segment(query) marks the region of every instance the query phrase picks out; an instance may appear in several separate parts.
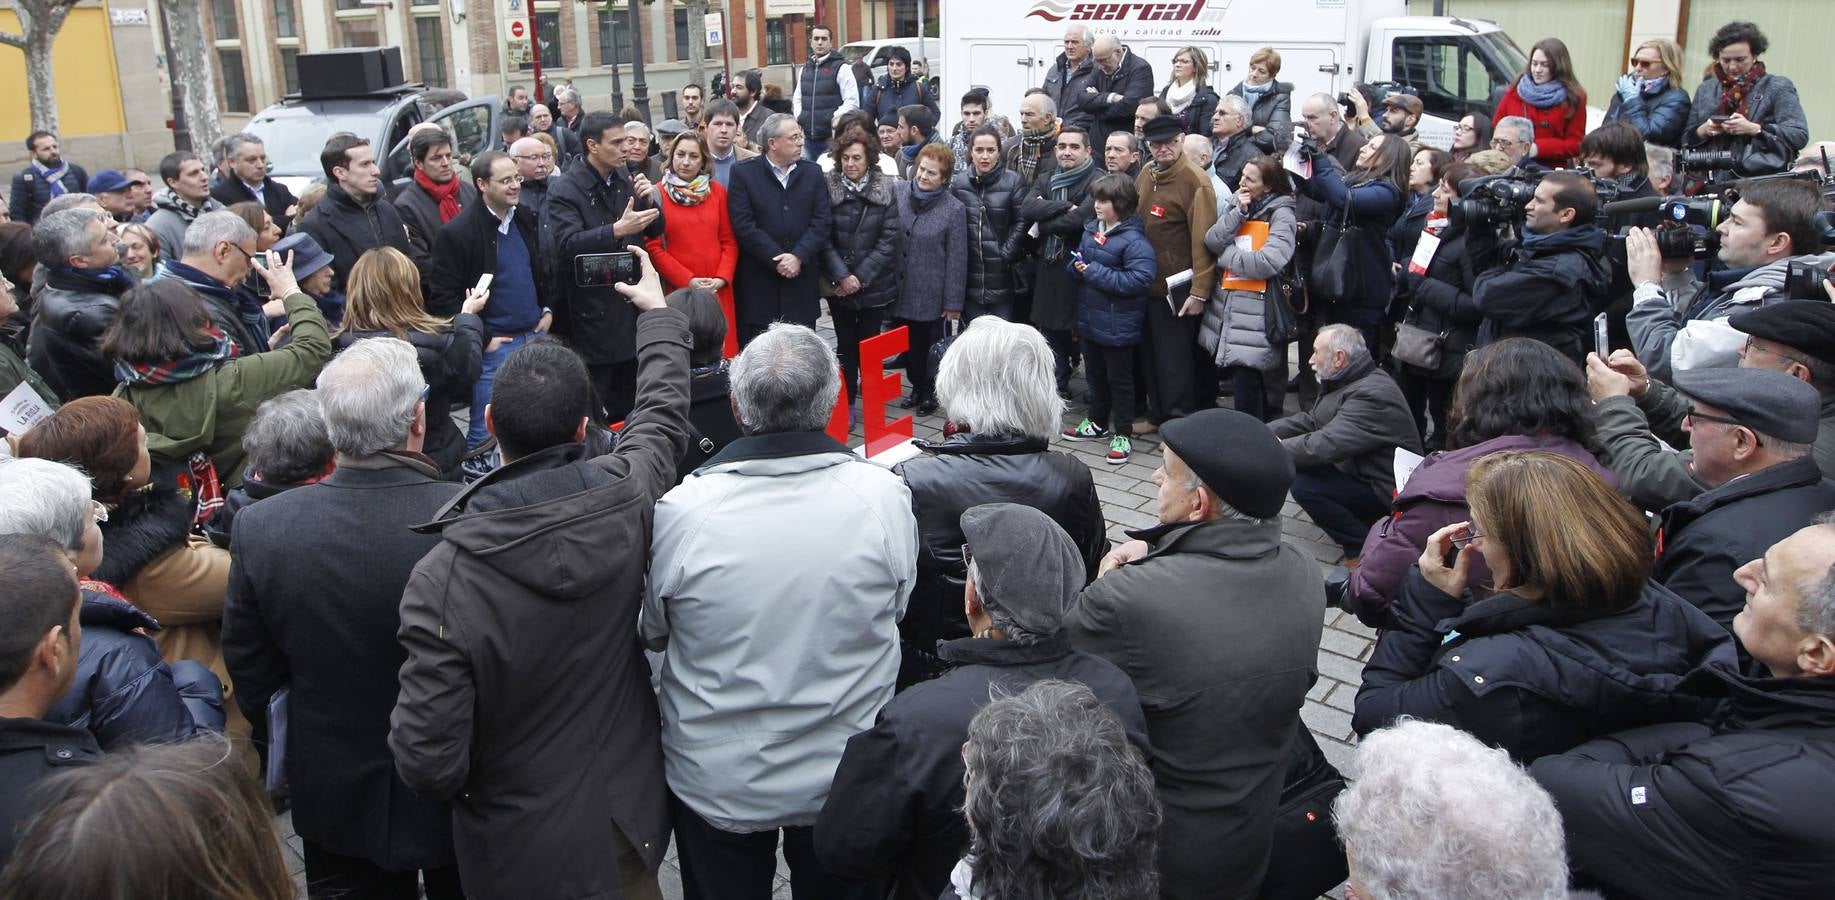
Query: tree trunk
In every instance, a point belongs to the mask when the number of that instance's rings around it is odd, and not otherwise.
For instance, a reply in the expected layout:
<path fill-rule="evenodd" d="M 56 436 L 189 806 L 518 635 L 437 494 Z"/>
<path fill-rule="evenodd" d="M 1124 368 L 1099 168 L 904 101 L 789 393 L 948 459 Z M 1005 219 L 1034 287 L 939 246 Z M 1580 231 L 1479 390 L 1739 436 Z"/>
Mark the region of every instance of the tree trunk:
<path fill-rule="evenodd" d="M 21 49 L 24 53 L 30 117 L 33 130 L 58 131 L 58 120 L 53 62 L 53 48 L 55 39 L 76 0 L 15 0 L 14 7 L 21 29 L 19 34 L 0 32 L 0 43 Z"/>
<path fill-rule="evenodd" d="M 210 51 L 204 36 L 201 4 L 196 0 L 161 0 L 160 5 L 169 33 L 168 73 L 173 91 L 180 94 L 194 147 L 201 157 L 207 157 L 210 149 L 222 135 L 213 71 L 210 62 Z"/>
<path fill-rule="evenodd" d="M 706 53 L 704 18 L 708 11 L 708 0 L 684 0 L 683 4 L 687 12 L 690 55 L 688 73 L 688 82 L 702 87 L 704 99 L 707 95 L 707 84 L 704 71 L 704 60 Z"/>

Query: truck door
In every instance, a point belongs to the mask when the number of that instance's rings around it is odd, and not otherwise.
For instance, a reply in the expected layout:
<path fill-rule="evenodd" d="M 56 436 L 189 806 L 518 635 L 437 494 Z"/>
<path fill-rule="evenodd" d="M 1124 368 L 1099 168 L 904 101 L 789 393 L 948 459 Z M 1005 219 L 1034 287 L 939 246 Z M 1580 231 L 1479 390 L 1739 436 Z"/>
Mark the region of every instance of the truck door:
<path fill-rule="evenodd" d="M 1015 110 L 1026 91 L 1043 83 L 1046 65 L 1034 53 L 1030 43 L 1024 40 L 978 39 L 969 41 L 966 69 L 957 69 L 958 61 L 949 60 L 948 87 L 945 95 L 938 97 L 943 133 L 947 134 L 960 117 L 958 99 L 973 86 L 985 87 L 996 110 Z"/>
<path fill-rule="evenodd" d="M 1422 143 L 1443 148 L 1452 146 L 1452 126 L 1468 114 L 1490 118 L 1510 76 L 1496 71 L 1474 39 L 1463 35 L 1410 35 L 1394 37 L 1392 44 L 1392 77 L 1394 81 L 1415 87 L 1422 100 L 1425 113 L 1417 129 Z"/>
<path fill-rule="evenodd" d="M 1320 92 L 1336 94 L 1340 83 L 1349 86 L 1351 73 L 1341 71 L 1339 54 L 1336 48 L 1328 46 L 1297 46 L 1273 45 L 1283 60 L 1276 81 L 1294 84 L 1291 100 L 1293 118 L 1298 122 L 1300 104 L 1307 95 Z M 1239 82 L 1246 80 L 1251 55 L 1268 43 L 1251 41 L 1223 44 L 1213 58 L 1214 66 L 1210 82 L 1220 95 L 1227 92 Z"/>

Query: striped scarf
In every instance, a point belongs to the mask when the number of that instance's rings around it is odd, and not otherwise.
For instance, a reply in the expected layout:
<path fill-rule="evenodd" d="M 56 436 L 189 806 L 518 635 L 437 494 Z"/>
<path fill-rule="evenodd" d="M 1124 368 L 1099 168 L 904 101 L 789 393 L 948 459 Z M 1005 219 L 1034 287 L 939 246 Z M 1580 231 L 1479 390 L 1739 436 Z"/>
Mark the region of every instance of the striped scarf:
<path fill-rule="evenodd" d="M 68 190 L 61 180 L 68 174 L 69 166 L 68 161 L 61 161 L 56 169 L 48 169 L 36 160 L 32 160 L 32 167 L 47 184 L 51 197 L 63 196 Z"/>
<path fill-rule="evenodd" d="M 1048 186 L 1051 197 L 1056 200 L 1069 201 L 1071 188 L 1081 181 L 1093 165 L 1095 157 L 1092 156 L 1077 167 L 1058 170 L 1051 175 Z M 1054 234 L 1048 236 L 1044 246 L 1044 261 L 1051 264 L 1061 261 L 1064 255 L 1064 240 L 1061 236 Z"/>
<path fill-rule="evenodd" d="M 221 330 L 213 325 L 206 331 L 214 341 L 208 349 L 197 349 L 183 357 L 154 364 L 146 364 L 117 360 L 115 364 L 115 372 L 119 381 L 126 384 L 149 386 L 171 385 L 190 380 L 214 370 L 217 366 L 238 356 L 241 349 Z"/>

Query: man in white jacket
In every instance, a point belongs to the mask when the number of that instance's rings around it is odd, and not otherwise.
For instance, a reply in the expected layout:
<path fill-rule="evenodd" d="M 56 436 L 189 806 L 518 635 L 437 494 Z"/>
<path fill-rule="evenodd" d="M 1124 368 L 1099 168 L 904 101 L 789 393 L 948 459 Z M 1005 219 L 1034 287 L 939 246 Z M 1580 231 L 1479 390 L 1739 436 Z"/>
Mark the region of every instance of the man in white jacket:
<path fill-rule="evenodd" d="M 893 693 L 900 655 L 897 630 L 915 579 L 918 540 L 909 491 L 892 471 L 865 461 L 824 433 L 840 386 L 833 350 L 807 327 L 780 323 L 752 341 L 731 366 L 731 393 L 745 436 L 729 444 L 656 505 L 650 575 L 640 631 L 649 650 L 664 651 L 660 693 L 665 771 L 674 799 L 676 840 L 687 900 L 770 897 L 780 828 L 796 897 L 883 898 L 883 886 L 844 882 L 827 875 L 813 856 L 812 832 L 849 737 L 868 728 Z"/>

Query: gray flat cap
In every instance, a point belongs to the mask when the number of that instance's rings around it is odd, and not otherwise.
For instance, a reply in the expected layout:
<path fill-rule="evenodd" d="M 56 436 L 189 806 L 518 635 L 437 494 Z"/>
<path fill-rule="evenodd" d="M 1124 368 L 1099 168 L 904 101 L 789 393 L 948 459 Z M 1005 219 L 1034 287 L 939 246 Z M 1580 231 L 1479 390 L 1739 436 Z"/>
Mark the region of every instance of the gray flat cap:
<path fill-rule="evenodd" d="M 1030 634 L 1045 636 L 1059 632 L 1062 621 L 1085 582 L 1086 566 L 1071 538 L 1057 523 L 1036 508 L 1010 503 L 994 503 L 971 507 L 960 516 L 960 525 L 978 572 L 977 593 L 984 606 L 999 610 Z"/>
<path fill-rule="evenodd" d="M 1710 368 L 1677 372 L 1674 386 L 1688 397 L 1722 411 L 1741 425 L 1783 441 L 1806 444 L 1815 442 L 1818 430 L 1820 401 L 1817 390 L 1807 383 L 1776 370 L 1745 368 Z"/>

